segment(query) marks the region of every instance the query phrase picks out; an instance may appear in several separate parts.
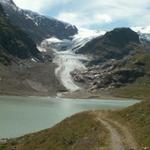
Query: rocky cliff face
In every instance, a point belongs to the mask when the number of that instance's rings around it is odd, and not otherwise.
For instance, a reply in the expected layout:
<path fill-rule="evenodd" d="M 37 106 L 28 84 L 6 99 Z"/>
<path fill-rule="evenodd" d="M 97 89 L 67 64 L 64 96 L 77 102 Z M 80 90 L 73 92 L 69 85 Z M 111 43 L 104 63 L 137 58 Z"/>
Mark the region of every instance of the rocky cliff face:
<path fill-rule="evenodd" d="M 34 58 L 32 57 L 39 59 L 40 57 L 40 53 L 36 47 L 36 44 L 29 38 L 27 34 L 26 34 L 21 30 L 17 27 L 12 25 L 9 21 L 2 9 L 1 4 L 0 6 L 0 61 L 1 63 L 6 64 L 10 62 L 14 57 L 23 59 L 30 58 Z"/>
<path fill-rule="evenodd" d="M 76 27 L 71 25 L 67 23 L 62 22 L 53 18 L 49 18 L 41 15 L 37 13 L 27 10 L 25 10 L 18 8 L 12 0 L 0 0 L 0 2 L 2 5 L 4 9 L 7 14 L 8 18 L 10 19 L 11 23 L 19 27 L 29 35 L 33 40 L 37 42 L 41 42 L 44 39 L 51 37 L 56 37 L 59 39 L 63 39 L 68 38 L 71 36 L 72 36 L 78 32 Z"/>

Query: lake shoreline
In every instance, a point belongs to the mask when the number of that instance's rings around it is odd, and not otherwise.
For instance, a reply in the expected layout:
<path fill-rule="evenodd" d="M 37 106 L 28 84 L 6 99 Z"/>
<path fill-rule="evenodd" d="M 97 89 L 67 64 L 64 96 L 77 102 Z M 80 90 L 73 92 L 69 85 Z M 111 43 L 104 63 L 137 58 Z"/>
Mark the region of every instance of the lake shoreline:
<path fill-rule="evenodd" d="M 52 95 L 39 95 L 41 94 L 37 95 L 20 95 L 10 94 L 6 95 L 4 94 L 0 94 L 0 97 L 7 97 L 5 96 L 10 97 L 22 97 L 26 98 L 30 97 L 28 98 L 32 97 L 47 98 L 49 97 L 52 98 L 64 99 L 68 99 L 69 101 L 69 99 L 76 100 L 92 100 L 90 99 L 102 100 L 100 99 L 106 100 L 106 101 L 111 99 L 112 100 L 126 100 L 124 101 L 129 100 L 138 100 L 140 99 L 133 98 L 121 97 L 117 97 L 109 95 L 96 95 L 88 96 L 90 95 L 85 96 L 84 94 L 84 97 L 79 95 L 78 96 L 76 95 L 71 95 L 75 93 L 71 93 L 65 92 L 66 93 L 61 93 L 63 94 L 59 96 L 55 95 L 56 96 Z M 141 99 L 140 101 L 142 101 Z"/>
<path fill-rule="evenodd" d="M 96 110 L 115 110 L 122 109 L 135 104 L 139 102 L 139 101 L 129 99 L 125 101 L 126 100 L 116 100 L 108 99 L 110 100 L 100 99 L 86 99 L 88 100 L 80 99 L 76 100 L 72 99 L 45 97 L 37 97 L 29 96 L 31 97 L 7 96 L 0 96 L 0 116 L 1 124 L 0 131 L 1 135 L 0 138 L 3 139 L 19 137 L 25 134 L 37 132 L 52 127 L 64 119 L 70 116 L 80 112 Z"/>

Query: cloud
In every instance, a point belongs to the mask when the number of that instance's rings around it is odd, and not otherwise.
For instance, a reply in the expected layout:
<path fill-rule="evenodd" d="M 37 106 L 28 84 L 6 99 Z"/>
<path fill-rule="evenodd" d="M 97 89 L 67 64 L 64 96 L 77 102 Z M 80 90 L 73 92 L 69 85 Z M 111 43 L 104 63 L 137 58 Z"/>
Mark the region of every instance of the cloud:
<path fill-rule="evenodd" d="M 90 28 L 88 27 L 97 26 L 109 26 L 112 24 L 117 26 L 117 24 L 121 26 L 125 26 L 144 25 L 149 25 L 150 23 L 150 6 L 149 9 L 150 4 L 150 0 L 138 0 L 140 1 L 134 0 L 129 0 L 131 1 L 125 0 L 97 0 L 93 2 L 93 0 L 85 0 L 87 1 L 81 0 L 77 0 L 78 2 L 78 7 L 70 11 L 65 11 L 59 12 L 59 14 L 55 17 L 57 18 L 64 21 L 70 22 L 78 26 L 85 27 Z"/>
<path fill-rule="evenodd" d="M 56 17 L 60 20 L 67 22 L 72 22 L 70 23 L 74 24 L 79 27 L 90 26 L 96 24 L 106 23 L 110 23 L 112 21 L 111 16 L 110 16 L 106 14 L 94 14 L 90 16 L 81 14 L 79 13 L 63 12 L 62 12 Z"/>
<path fill-rule="evenodd" d="M 20 8 L 32 10 L 38 12 L 42 11 L 42 9 L 48 8 L 49 10 L 52 6 L 53 7 L 56 5 L 60 4 L 64 4 L 69 2 L 72 0 L 60 0 L 62 1 L 58 0 L 36 0 L 38 1 L 34 0 L 14 0 L 14 1 Z"/>
<path fill-rule="evenodd" d="M 133 21 L 137 21 L 134 19 L 140 19 L 139 16 L 144 16 L 150 13 L 150 10 L 147 10 L 147 7 L 150 6 L 150 1 L 148 0 L 138 0 L 140 1 L 134 0 L 97 0 L 97 1 L 93 3 L 92 0 L 88 0 L 87 5 L 84 11 L 87 11 L 95 13 L 103 13 L 112 16 L 112 17 L 114 20 L 121 19 L 126 19 L 131 18 L 135 20 Z"/>
<path fill-rule="evenodd" d="M 44 13 L 47 15 L 58 18 L 59 19 L 81 27 L 92 28 L 97 28 L 103 26 L 103 27 L 119 25 L 120 26 L 150 25 L 150 0 L 97 0 L 40 0 L 36 1 L 30 0 L 13 0 L 22 8 L 30 9 L 32 10 Z"/>
<path fill-rule="evenodd" d="M 97 22 L 95 23 L 110 23 L 112 20 L 111 16 L 107 14 L 98 14 L 94 15 L 92 19 L 93 19 Z"/>

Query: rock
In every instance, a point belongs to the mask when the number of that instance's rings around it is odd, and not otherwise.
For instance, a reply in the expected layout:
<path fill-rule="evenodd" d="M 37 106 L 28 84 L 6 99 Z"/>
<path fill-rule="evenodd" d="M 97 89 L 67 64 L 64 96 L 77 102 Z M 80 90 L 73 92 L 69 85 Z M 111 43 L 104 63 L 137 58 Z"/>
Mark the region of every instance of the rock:
<path fill-rule="evenodd" d="M 74 73 L 74 75 L 73 77 L 76 82 L 85 83 L 87 83 L 89 86 L 90 91 L 92 91 L 96 89 L 101 89 L 118 87 L 126 85 L 126 84 L 134 82 L 137 78 L 144 75 L 145 73 L 143 67 L 133 68 L 134 69 L 128 68 L 122 68 L 117 67 L 119 66 L 117 62 L 113 62 L 115 63 L 108 63 L 101 65 L 103 66 L 95 67 L 90 67 L 87 71 L 83 73 L 83 72 Z M 119 63 L 120 65 L 120 62 Z"/>
<path fill-rule="evenodd" d="M 134 64 L 140 66 L 144 66 L 145 64 L 145 63 L 141 61 L 138 61 L 134 62 Z"/>
<path fill-rule="evenodd" d="M 138 68 L 132 69 L 124 68 L 119 70 L 118 70 L 115 72 L 114 73 L 113 77 L 114 81 L 118 81 L 122 83 L 127 83 L 132 82 L 138 77 L 143 76 L 145 72 L 144 71 L 142 68 Z"/>
<path fill-rule="evenodd" d="M 139 37 L 138 34 L 129 28 L 117 28 L 111 31 L 106 33 L 103 38 L 104 42 L 110 45 L 121 48 L 124 47 L 130 43 L 140 43 Z"/>
<path fill-rule="evenodd" d="M 118 60 L 130 54 L 134 54 L 137 49 L 139 48 L 140 42 L 138 34 L 130 29 L 131 28 L 117 28 L 113 30 L 109 32 L 108 32 L 104 35 L 96 38 L 92 40 L 86 44 L 75 53 L 90 54 L 93 58 L 93 60 L 88 64 L 91 65 L 98 65 L 104 62 L 112 59 L 112 60 L 116 59 Z M 107 67 L 108 64 L 104 64 L 107 66 L 103 66 L 103 67 Z"/>

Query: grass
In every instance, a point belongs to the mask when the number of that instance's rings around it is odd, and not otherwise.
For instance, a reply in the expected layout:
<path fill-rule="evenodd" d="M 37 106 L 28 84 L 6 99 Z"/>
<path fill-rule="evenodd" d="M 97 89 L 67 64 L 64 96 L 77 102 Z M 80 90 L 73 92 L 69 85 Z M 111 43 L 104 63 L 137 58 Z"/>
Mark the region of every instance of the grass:
<path fill-rule="evenodd" d="M 145 65 L 143 66 L 146 72 L 145 76 L 138 78 L 134 83 L 130 84 L 127 85 L 123 87 L 117 88 L 111 91 L 111 93 L 115 96 L 119 97 L 132 98 L 143 100 L 145 100 L 145 101 L 120 111 L 118 111 L 111 113 L 110 114 L 111 120 L 113 117 L 113 119 L 118 121 L 124 125 L 126 125 L 129 129 L 137 141 L 139 145 L 141 148 L 139 149 L 144 149 L 149 150 L 150 148 L 150 55 L 149 53 L 145 54 L 146 53 L 141 54 L 141 53 L 134 56 L 130 59 L 126 65 L 126 67 L 131 68 L 133 67 L 134 69 L 136 63 L 141 62 Z"/>
<path fill-rule="evenodd" d="M 150 148 L 150 101 L 146 100 L 148 101 L 143 101 L 142 103 L 138 104 L 135 105 L 123 110 L 118 112 L 119 111 L 114 112 L 110 114 L 110 117 L 120 122 L 128 127 L 137 141 L 141 148 L 142 149 L 147 148 L 147 150 L 149 150 Z"/>
<path fill-rule="evenodd" d="M 114 89 L 111 91 L 112 95 L 120 97 L 132 98 L 141 99 L 150 99 L 150 55 L 149 51 L 148 53 L 138 53 L 129 59 L 130 60 L 126 63 L 125 67 L 130 68 L 137 68 L 142 66 L 136 65 L 141 63 L 143 64 L 142 67 L 144 68 L 145 72 L 145 76 L 139 78 L 133 83 L 126 85 L 126 86 Z"/>
<path fill-rule="evenodd" d="M 99 147 L 105 148 L 103 147 L 107 146 L 107 138 L 108 134 L 106 129 L 102 126 L 100 122 L 96 120 L 94 115 L 87 112 L 83 112 L 85 113 L 80 113 L 71 117 L 66 119 L 54 127 L 50 129 L 45 130 L 38 133 L 27 135 L 23 137 L 16 139 L 10 140 L 7 144 L 1 145 L 1 146 L 0 150 L 9 150 L 15 148 L 18 150 L 47 150 L 95 150 Z"/>
<path fill-rule="evenodd" d="M 150 100 L 150 77 L 146 76 L 139 78 L 134 83 L 126 85 L 126 86 L 115 89 L 114 88 L 111 92 L 114 96 L 119 97 L 131 98 L 140 99 L 147 99 L 149 98 Z"/>

